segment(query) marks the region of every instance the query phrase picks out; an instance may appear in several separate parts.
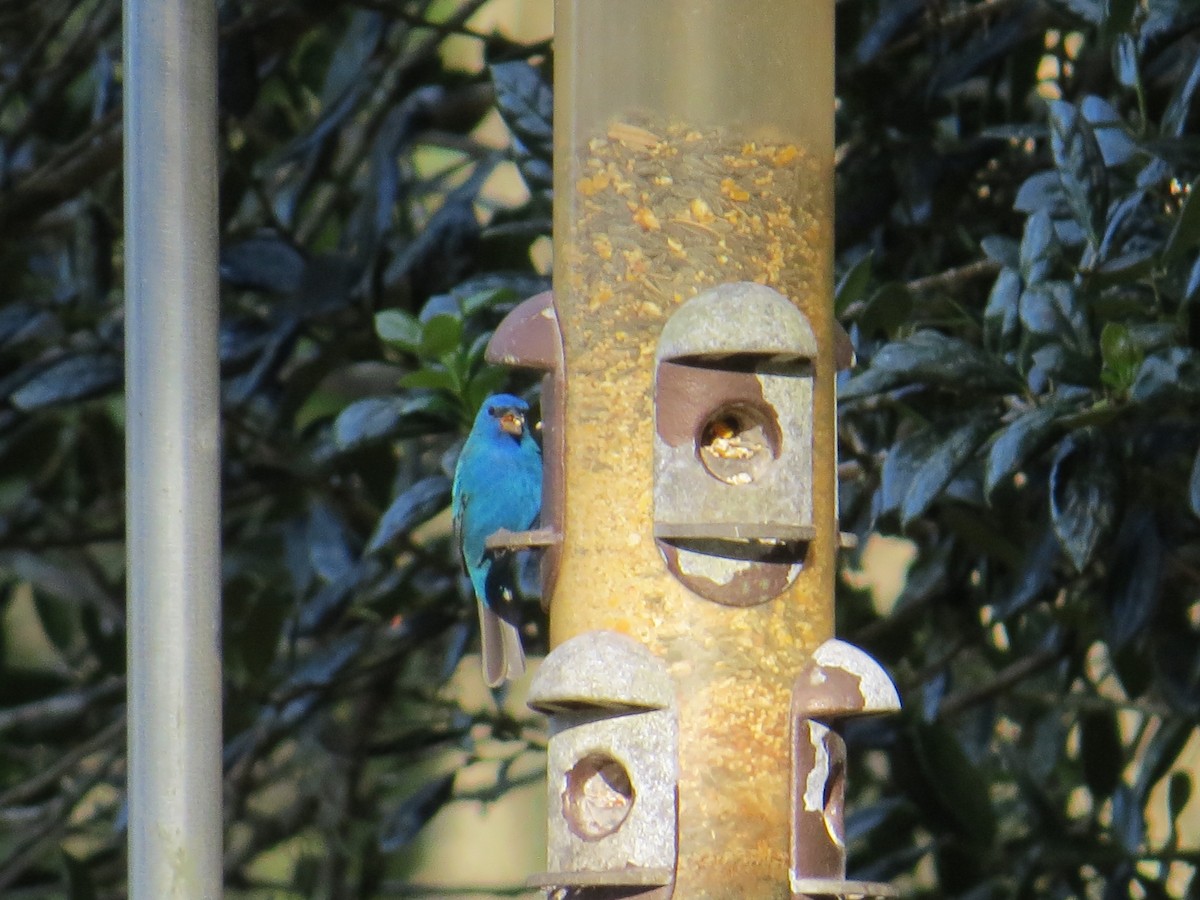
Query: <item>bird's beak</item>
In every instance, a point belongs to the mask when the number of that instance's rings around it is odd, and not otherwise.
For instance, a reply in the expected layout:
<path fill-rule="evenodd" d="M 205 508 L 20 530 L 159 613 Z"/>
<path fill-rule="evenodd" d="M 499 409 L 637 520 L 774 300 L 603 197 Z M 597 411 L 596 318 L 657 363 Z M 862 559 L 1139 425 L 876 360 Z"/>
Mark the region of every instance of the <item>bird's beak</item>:
<path fill-rule="evenodd" d="M 519 413 L 507 412 L 499 420 L 501 429 L 508 434 L 518 438 L 522 436 L 524 431 L 524 418 Z"/>

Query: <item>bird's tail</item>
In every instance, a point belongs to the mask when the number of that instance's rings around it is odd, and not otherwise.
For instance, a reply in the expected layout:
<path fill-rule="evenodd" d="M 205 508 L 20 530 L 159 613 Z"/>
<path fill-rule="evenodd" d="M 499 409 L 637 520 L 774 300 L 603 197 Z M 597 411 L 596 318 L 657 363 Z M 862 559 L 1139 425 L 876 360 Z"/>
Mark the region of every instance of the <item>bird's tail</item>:
<path fill-rule="evenodd" d="M 520 677 L 526 670 L 524 653 L 520 635 L 518 611 L 511 597 L 506 597 L 505 602 L 492 604 L 478 603 L 481 631 L 481 646 L 484 675 L 489 687 L 496 688 L 505 681 Z"/>

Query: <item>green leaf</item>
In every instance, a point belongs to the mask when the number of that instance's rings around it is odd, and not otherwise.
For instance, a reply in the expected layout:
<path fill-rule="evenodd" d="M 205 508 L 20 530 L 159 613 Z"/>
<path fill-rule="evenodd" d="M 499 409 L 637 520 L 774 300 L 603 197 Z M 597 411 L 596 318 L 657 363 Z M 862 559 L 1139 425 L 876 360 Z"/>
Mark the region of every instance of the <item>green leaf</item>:
<path fill-rule="evenodd" d="M 496 92 L 495 104 L 503 120 L 513 134 L 518 167 L 527 185 L 534 194 L 552 189 L 553 175 L 551 162 L 553 97 L 551 88 L 542 79 L 538 71 L 526 61 L 512 61 L 492 65 L 489 69 Z"/>
<path fill-rule="evenodd" d="M 351 450 L 393 437 L 400 438 L 445 431 L 452 425 L 454 420 L 446 408 L 445 401 L 431 395 L 421 395 L 406 397 L 376 397 L 360 400 L 343 409 L 334 422 L 334 441 L 340 450 Z"/>
<path fill-rule="evenodd" d="M 845 274 L 835 290 L 835 314 L 840 318 L 850 306 L 864 295 L 872 275 L 873 253 L 868 253 L 860 259 Z"/>
<path fill-rule="evenodd" d="M 1068 375 L 1073 375 L 1082 369 L 1069 366 L 1068 356 L 1063 346 L 1057 343 L 1046 343 L 1030 355 L 1031 365 L 1027 368 L 1026 377 L 1031 395 L 1042 395 L 1050 386 L 1051 379 L 1059 379 L 1066 381 Z"/>
<path fill-rule="evenodd" d="M 313 570 L 324 582 L 336 582 L 344 579 L 354 564 L 354 553 L 350 547 L 351 536 L 346 524 L 336 509 L 324 502 L 312 502 L 306 532 L 309 560 Z"/>
<path fill-rule="evenodd" d="M 1162 543 L 1153 511 L 1139 505 L 1124 516 L 1112 553 L 1111 572 L 1105 595 L 1108 615 L 1107 640 L 1113 650 L 1118 651 L 1144 631 L 1152 619 L 1160 601 L 1162 582 L 1161 566 L 1163 553 Z"/>
<path fill-rule="evenodd" d="M 303 282 L 306 260 L 305 255 L 290 242 L 277 235 L 255 237 L 226 246 L 220 253 L 220 274 L 223 282 L 239 287 L 254 289 L 286 295 L 298 292 Z"/>
<path fill-rule="evenodd" d="M 1200 354 L 1188 347 L 1172 347 L 1168 350 L 1148 355 L 1141 364 L 1130 393 L 1132 399 L 1140 403 L 1160 403 L 1190 401 L 1200 397 Z"/>
<path fill-rule="evenodd" d="M 911 292 L 902 284 L 897 282 L 888 282 L 870 295 L 857 319 L 860 329 L 868 335 L 880 334 L 891 335 L 910 321 L 914 303 Z"/>
<path fill-rule="evenodd" d="M 1185 321 L 1194 322 L 1197 316 L 1197 307 L 1200 303 L 1200 255 L 1193 264 L 1188 277 L 1184 293 L 1184 302 L 1180 311 L 1181 317 L 1185 317 Z"/>
<path fill-rule="evenodd" d="M 1092 129 L 1105 167 L 1114 167 L 1123 165 L 1138 156 L 1139 147 L 1127 132 L 1126 125 L 1120 114 L 1106 99 L 1093 95 L 1087 95 L 1082 100 L 1079 107 L 1081 115 Z"/>
<path fill-rule="evenodd" d="M 407 374 L 400 379 L 399 383 L 401 387 L 417 390 L 442 390 L 454 392 L 456 388 L 456 382 L 452 374 L 445 369 L 437 368 L 425 368 Z"/>
<path fill-rule="evenodd" d="M 996 617 L 1002 620 L 1019 612 L 1046 592 L 1053 586 L 1055 566 L 1061 554 L 1058 540 L 1052 529 L 1047 527 L 1039 538 L 1034 539 L 1029 545 L 1012 590 L 996 604 Z"/>
<path fill-rule="evenodd" d="M 476 338 L 468 349 L 464 358 L 467 363 L 473 368 L 486 364 L 485 360 L 487 348 L 490 342 L 492 335 L 491 333 L 483 333 Z"/>
<path fill-rule="evenodd" d="M 235 634 L 227 634 L 227 640 L 233 641 L 242 665 L 250 678 L 261 678 L 266 676 L 275 660 L 273 654 L 266 649 L 275 647 L 291 612 L 290 608 L 265 592 L 249 600 L 249 607 L 241 618 Z"/>
<path fill-rule="evenodd" d="M 449 802 L 453 794 L 456 773 L 448 773 L 424 784 L 387 813 L 382 824 L 379 837 L 379 848 L 386 853 L 394 852 L 407 846 L 442 807 Z"/>
<path fill-rule="evenodd" d="M 1104 19 L 1106 3 L 1101 0 L 1064 0 L 1064 5 L 1073 13 L 1085 19 L 1093 25 L 1100 25 Z"/>
<path fill-rule="evenodd" d="M 1129 326 L 1129 335 L 1131 340 L 1144 357 L 1145 354 L 1167 349 L 1177 344 L 1180 336 L 1178 326 L 1172 321 L 1156 321 L 1154 322 L 1132 322 Z"/>
<path fill-rule="evenodd" d="M 498 391 L 504 386 L 508 378 L 508 371 L 502 368 L 491 366 L 485 366 L 468 380 L 464 393 L 464 404 L 470 409 L 478 409 L 489 395 Z"/>
<path fill-rule="evenodd" d="M 1189 479 L 1189 505 L 1194 515 L 1200 518 L 1200 449 L 1198 449 L 1194 458 Z"/>
<path fill-rule="evenodd" d="M 989 847 L 996 834 L 996 820 L 989 796 L 987 775 L 975 766 L 964 752 L 956 734 L 946 726 L 939 724 L 917 723 L 912 728 L 913 744 L 922 773 L 942 808 L 956 823 L 961 836 L 976 846 Z"/>
<path fill-rule="evenodd" d="M 373 553 L 387 546 L 397 535 L 405 533 L 434 516 L 449 504 L 451 490 L 450 481 L 442 475 L 434 475 L 416 482 L 398 495 L 381 518 L 365 549 L 364 553 Z"/>
<path fill-rule="evenodd" d="M 1098 710 L 1084 713 L 1080 722 L 1080 758 L 1085 780 L 1097 803 L 1109 796 L 1119 783 L 1124 764 L 1124 753 L 1116 717 L 1112 711 Z"/>
<path fill-rule="evenodd" d="M 1164 882 L 1150 880 L 1151 876 L 1138 873 L 1136 877 L 1136 883 L 1142 890 L 1145 900 L 1177 900 L 1178 894 L 1163 886 L 1169 876 L 1165 874 L 1160 876 Z"/>
<path fill-rule="evenodd" d="M 469 318 L 482 310 L 491 308 L 501 303 L 512 302 L 517 299 L 516 294 L 510 289 L 504 287 L 472 293 L 461 300 L 461 307 L 464 318 Z"/>
<path fill-rule="evenodd" d="M 1194 722 L 1181 717 L 1172 717 L 1163 721 L 1162 726 L 1153 734 L 1139 760 L 1141 764 L 1136 785 L 1140 793 L 1147 794 L 1173 768 L 1181 763 L 1181 755 L 1193 738 L 1196 727 Z M 1194 644 L 1188 635 L 1188 642 Z M 1194 645 L 1188 650 L 1194 651 Z"/>
<path fill-rule="evenodd" d="M 503 119 L 514 134 L 532 152 L 539 152 L 548 159 L 551 151 L 553 136 L 553 98 L 551 90 L 534 67 L 523 60 L 493 64 L 489 70 L 496 92 L 496 105 Z"/>
<path fill-rule="evenodd" d="M 397 427 L 404 413 L 405 401 L 397 397 L 373 397 L 357 401 L 341 411 L 334 422 L 334 438 L 339 448 L 347 449 L 387 438 Z"/>
<path fill-rule="evenodd" d="M 85 400 L 113 391 L 122 383 L 123 367 L 120 358 L 104 353 L 83 353 L 63 357 L 50 364 L 27 380 L 11 393 L 9 400 L 16 408 L 29 412 L 48 407 Z"/>
<path fill-rule="evenodd" d="M 843 398 L 861 397 L 909 384 L 921 383 L 943 387 L 952 390 L 978 390 L 1012 388 L 1014 384 L 1014 374 L 1002 362 L 965 341 L 930 330 L 923 330 L 905 339 L 887 344 L 876 353 L 867 371 L 851 378 L 839 392 Z"/>
<path fill-rule="evenodd" d="M 1055 429 L 1055 421 L 1063 411 L 1063 406 L 1055 404 L 1048 404 L 1028 410 L 1020 415 L 999 432 L 989 451 L 985 467 L 985 495 L 990 496 L 999 485 L 1015 474 L 1033 452 L 1043 445 Z"/>
<path fill-rule="evenodd" d="M 934 851 L 938 885 L 945 892 L 944 896 L 952 896 L 961 900 L 991 900 L 994 892 L 980 883 L 987 879 L 987 863 L 985 855 L 979 852 L 980 848 L 955 841 L 947 841 L 938 844 Z"/>
<path fill-rule="evenodd" d="M 1049 275 L 1056 249 L 1056 243 L 1053 223 L 1047 209 L 1039 209 L 1027 219 L 1020 248 L 1020 274 L 1025 285 L 1035 285 Z"/>
<path fill-rule="evenodd" d="M 7 350 L 24 343 L 45 330 L 54 319 L 52 315 L 31 303 L 8 301 L 0 309 L 0 346 Z"/>
<path fill-rule="evenodd" d="M 421 325 L 420 351 L 424 357 L 439 358 L 459 348 L 463 332 L 463 322 L 458 316 L 443 313 L 432 316 Z"/>
<path fill-rule="evenodd" d="M 1197 48 L 1183 68 L 1188 72 L 1186 78 L 1175 78 L 1176 90 L 1169 101 L 1163 116 L 1161 127 L 1162 135 L 1169 137 L 1181 137 L 1186 127 L 1193 95 L 1200 82 L 1200 48 Z"/>
<path fill-rule="evenodd" d="M 361 90 L 363 86 L 365 68 L 384 34 L 384 23 L 379 17 L 361 9 L 352 16 L 333 52 L 321 90 L 322 107 L 330 107 L 348 91 L 356 89 Z"/>
<path fill-rule="evenodd" d="M 32 593 L 33 603 L 46 636 L 57 649 L 64 652 L 70 648 L 78 632 L 77 607 L 75 603 L 35 589 Z"/>
<path fill-rule="evenodd" d="M 1143 278 L 1153 270 L 1157 261 L 1157 251 L 1149 248 L 1143 248 L 1105 260 L 1100 266 L 1087 274 L 1089 285 L 1094 288 L 1106 288 L 1111 286 L 1131 283 Z"/>
<path fill-rule="evenodd" d="M 1163 264 L 1168 263 L 1182 256 L 1194 247 L 1200 240 L 1200 200 L 1197 200 L 1197 188 L 1200 188 L 1200 179 L 1196 179 L 1187 189 L 1184 201 L 1162 254 Z"/>
<path fill-rule="evenodd" d="M 981 247 L 987 257 L 1005 268 L 1016 269 L 1020 267 L 1020 244 L 1010 237 L 998 235 L 990 235 L 980 240 Z"/>
<path fill-rule="evenodd" d="M 408 352 L 416 353 L 421 343 L 421 327 L 415 317 L 401 310 L 390 309 L 378 312 L 375 316 L 375 330 L 379 337 L 386 342 Z"/>
<path fill-rule="evenodd" d="M 1078 289 L 1074 284 L 1063 281 L 1044 281 L 1025 290 L 1020 297 L 1020 320 L 1026 330 L 1037 337 L 1058 343 L 1075 352 L 1086 355 L 1092 349 L 1092 337 L 1086 314 L 1082 308 Z"/>
<path fill-rule="evenodd" d="M 103 620 L 96 606 L 90 604 L 83 607 L 81 613 L 81 623 L 90 648 L 96 660 L 104 670 L 113 674 L 125 675 L 127 661 L 125 633 L 123 629 L 115 629 L 111 622 Z"/>
<path fill-rule="evenodd" d="M 1099 246 L 1108 206 L 1108 181 L 1102 153 L 1094 131 L 1083 115 L 1070 103 L 1055 100 L 1049 103 L 1051 148 L 1068 203 L 1077 222 L 1086 232 L 1092 245 Z"/>
<path fill-rule="evenodd" d="M 1193 790 L 1192 777 L 1190 773 L 1178 769 L 1170 775 L 1167 788 L 1168 814 L 1174 828 L 1178 830 L 1178 820 L 1187 806 L 1191 798 Z"/>
<path fill-rule="evenodd" d="M 1094 432 L 1084 431 L 1070 435 L 1059 445 L 1050 475 L 1050 489 L 1051 519 L 1060 543 L 1078 572 L 1082 572 L 1091 560 L 1101 540 L 1111 529 L 1116 517 L 1115 499 L 1116 491 L 1115 475 L 1104 442 Z"/>
<path fill-rule="evenodd" d="M 1126 391 L 1132 386 L 1143 357 L 1143 351 L 1133 339 L 1129 328 L 1122 323 L 1113 321 L 1106 324 L 1102 332 L 1100 344 L 1103 364 L 1101 378 L 1104 383 L 1115 390 L 1122 392 Z"/>
<path fill-rule="evenodd" d="M 1104 19 L 1102 29 L 1102 34 L 1107 41 L 1120 36 L 1129 36 L 1125 33 L 1130 27 L 1133 13 L 1137 5 L 1137 0 L 1106 0 L 1104 7 Z"/>
<path fill-rule="evenodd" d="M 888 450 L 882 466 L 879 491 L 879 509 L 881 513 L 899 512 L 914 477 L 929 456 L 940 444 L 940 436 L 936 429 L 925 427 L 901 439 Z"/>
<path fill-rule="evenodd" d="M 1146 190 L 1140 189 L 1130 193 L 1113 203 L 1110 209 L 1104 235 L 1098 253 L 1100 259 L 1107 262 L 1112 259 L 1115 246 L 1124 249 L 1125 245 L 1118 245 L 1118 238 L 1123 237 L 1140 221 L 1139 212 L 1146 201 Z M 1157 253 L 1157 248 L 1151 251 L 1152 256 Z M 1139 250 L 1149 249 L 1143 247 Z"/>
<path fill-rule="evenodd" d="M 96 900 L 97 894 L 96 887 L 90 871 L 86 864 L 65 851 L 61 851 L 67 878 L 67 900 Z"/>
<path fill-rule="evenodd" d="M 906 526 L 924 514 L 944 490 L 966 461 L 975 453 L 986 437 L 990 427 L 990 417 L 978 416 L 954 430 L 928 455 L 914 475 L 907 491 L 900 511 L 901 523 Z"/>
<path fill-rule="evenodd" d="M 1112 796 L 1112 832 L 1120 847 L 1129 855 L 1135 855 L 1141 850 L 1145 832 L 1145 821 L 1143 809 L 1143 799 L 1128 785 L 1123 783 L 1118 785 Z"/>
<path fill-rule="evenodd" d="M 1001 270 L 993 286 L 984 312 L 985 334 L 989 348 L 998 349 L 1005 347 L 1017 333 L 1022 286 L 1020 274 L 1014 269 L 1007 267 Z"/>
<path fill-rule="evenodd" d="M 1154 673 L 1146 663 L 1143 652 L 1135 645 L 1128 645 L 1121 650 L 1112 654 L 1113 669 L 1120 682 L 1121 686 L 1129 697 L 1134 698 L 1143 696 L 1153 683 Z"/>
<path fill-rule="evenodd" d="M 1017 211 L 1031 215 L 1042 212 L 1048 216 L 1066 202 L 1061 183 L 1056 171 L 1052 170 L 1038 171 L 1025 180 L 1019 188 L 1012 207 Z M 1027 259 L 1024 248 L 1025 239 L 1023 236 L 1022 247 L 1022 260 Z M 1053 232 L 1053 223 L 1048 217 L 1045 222 Z M 1028 237 L 1028 220 L 1025 237 Z"/>

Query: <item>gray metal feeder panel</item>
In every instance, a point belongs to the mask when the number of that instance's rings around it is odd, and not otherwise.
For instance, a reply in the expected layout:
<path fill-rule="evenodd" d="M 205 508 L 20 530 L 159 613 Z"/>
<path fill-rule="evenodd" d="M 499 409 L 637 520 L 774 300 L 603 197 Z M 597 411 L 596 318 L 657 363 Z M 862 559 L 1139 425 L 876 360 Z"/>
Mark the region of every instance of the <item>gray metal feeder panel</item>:
<path fill-rule="evenodd" d="M 597 631 L 577 636 L 559 646 L 545 660 L 531 686 L 529 705 L 550 718 L 548 757 L 548 872 L 530 879 L 529 884 L 548 888 L 595 886 L 660 886 L 670 883 L 675 868 L 678 722 L 672 683 L 664 664 L 635 640 L 615 632 Z"/>

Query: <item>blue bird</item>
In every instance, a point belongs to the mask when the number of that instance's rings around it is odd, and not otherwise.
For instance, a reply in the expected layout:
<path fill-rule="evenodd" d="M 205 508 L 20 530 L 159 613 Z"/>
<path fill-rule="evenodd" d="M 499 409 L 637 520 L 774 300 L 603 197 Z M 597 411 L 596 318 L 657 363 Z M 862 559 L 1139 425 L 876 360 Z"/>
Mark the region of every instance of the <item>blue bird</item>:
<path fill-rule="evenodd" d="M 452 488 L 452 504 L 455 532 L 464 566 L 474 588 L 480 616 L 483 669 L 488 686 L 494 687 L 525 672 L 515 593 L 515 566 L 503 565 L 485 550 L 486 539 L 498 530 L 523 531 L 533 528 L 540 512 L 542 492 L 542 462 L 540 449 L 529 431 L 527 403 L 514 395 L 498 394 L 485 399 L 458 458 Z"/>

